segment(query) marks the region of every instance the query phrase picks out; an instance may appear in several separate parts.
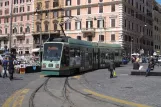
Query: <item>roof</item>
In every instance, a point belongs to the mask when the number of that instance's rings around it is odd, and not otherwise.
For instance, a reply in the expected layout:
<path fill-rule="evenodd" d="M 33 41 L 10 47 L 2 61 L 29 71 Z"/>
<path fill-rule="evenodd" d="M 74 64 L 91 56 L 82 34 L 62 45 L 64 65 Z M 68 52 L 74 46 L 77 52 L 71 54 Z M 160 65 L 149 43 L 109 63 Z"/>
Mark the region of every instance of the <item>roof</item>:
<path fill-rule="evenodd" d="M 75 44 L 80 45 L 93 46 L 92 42 L 80 40 L 71 38 L 69 38 L 68 41 L 69 44 Z"/>

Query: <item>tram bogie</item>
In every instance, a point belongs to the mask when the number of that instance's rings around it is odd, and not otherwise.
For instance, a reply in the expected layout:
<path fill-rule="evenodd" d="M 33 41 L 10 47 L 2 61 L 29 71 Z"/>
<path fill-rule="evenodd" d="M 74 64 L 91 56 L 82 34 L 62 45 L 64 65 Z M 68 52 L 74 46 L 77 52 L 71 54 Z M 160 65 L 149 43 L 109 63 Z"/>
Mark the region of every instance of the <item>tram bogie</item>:
<path fill-rule="evenodd" d="M 109 66 L 109 62 L 112 60 L 114 60 L 116 65 L 119 66 L 122 59 L 122 53 L 121 55 L 122 49 L 120 45 L 111 44 L 99 43 L 95 43 L 69 38 L 65 40 L 64 41 L 62 37 L 62 41 L 60 38 L 58 42 L 56 40 L 53 42 L 45 42 L 44 44 L 44 48 L 42 60 L 42 73 L 45 75 L 71 75 L 72 73 L 79 72 L 83 72 L 89 70 L 94 70 L 102 68 L 108 68 Z"/>

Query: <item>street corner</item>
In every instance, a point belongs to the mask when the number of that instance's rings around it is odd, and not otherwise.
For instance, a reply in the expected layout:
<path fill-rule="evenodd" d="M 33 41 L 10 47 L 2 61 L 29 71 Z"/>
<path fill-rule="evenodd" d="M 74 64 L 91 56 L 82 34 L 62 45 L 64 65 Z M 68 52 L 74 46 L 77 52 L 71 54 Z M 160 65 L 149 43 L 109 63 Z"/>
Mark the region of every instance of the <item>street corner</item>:
<path fill-rule="evenodd" d="M 92 95 L 101 99 L 103 99 L 107 101 L 111 102 L 117 105 L 128 107 L 153 107 L 151 106 L 150 106 L 142 104 L 136 103 L 129 101 L 120 99 L 113 97 L 98 93 L 89 89 L 84 89 L 82 90 L 90 95 Z"/>
<path fill-rule="evenodd" d="M 21 107 L 21 106 L 26 94 L 29 92 L 29 89 L 22 89 L 20 90 L 19 90 L 15 92 L 6 100 L 2 106 L 3 107 Z"/>

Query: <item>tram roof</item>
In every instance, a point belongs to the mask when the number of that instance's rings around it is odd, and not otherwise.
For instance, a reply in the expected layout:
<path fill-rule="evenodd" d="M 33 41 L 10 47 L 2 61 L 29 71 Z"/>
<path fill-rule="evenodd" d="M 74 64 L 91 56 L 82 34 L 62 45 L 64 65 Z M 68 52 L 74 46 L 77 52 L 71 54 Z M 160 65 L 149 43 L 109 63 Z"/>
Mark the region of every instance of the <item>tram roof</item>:
<path fill-rule="evenodd" d="M 116 48 L 122 48 L 120 44 L 115 44 L 103 43 L 98 43 L 98 46 L 101 47 Z"/>
<path fill-rule="evenodd" d="M 71 38 L 69 38 L 68 41 L 69 44 L 75 44 L 80 45 L 93 46 L 92 43 L 92 42 L 80 40 Z"/>

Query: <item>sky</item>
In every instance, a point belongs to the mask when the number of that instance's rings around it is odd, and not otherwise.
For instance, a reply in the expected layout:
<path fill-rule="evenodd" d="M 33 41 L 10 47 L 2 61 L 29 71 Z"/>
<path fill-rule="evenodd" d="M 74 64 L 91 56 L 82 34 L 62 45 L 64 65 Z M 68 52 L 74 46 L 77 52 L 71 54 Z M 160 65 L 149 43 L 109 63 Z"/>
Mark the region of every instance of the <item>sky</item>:
<path fill-rule="evenodd" d="M 157 2 L 161 4 L 161 0 L 156 0 Z"/>

